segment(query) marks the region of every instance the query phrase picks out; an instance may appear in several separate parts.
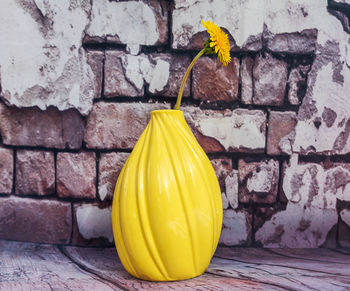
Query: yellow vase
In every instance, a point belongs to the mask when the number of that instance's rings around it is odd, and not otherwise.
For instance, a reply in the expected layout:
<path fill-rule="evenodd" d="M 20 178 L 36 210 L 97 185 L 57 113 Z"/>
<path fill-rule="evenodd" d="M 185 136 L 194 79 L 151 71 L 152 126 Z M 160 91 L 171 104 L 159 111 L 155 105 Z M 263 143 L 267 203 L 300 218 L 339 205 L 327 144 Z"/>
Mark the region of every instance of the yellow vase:
<path fill-rule="evenodd" d="M 126 270 L 132 275 L 141 279 L 155 281 L 167 281 L 188 279 L 202 274 L 208 266 L 217 246 L 222 226 L 222 204 L 220 188 L 215 172 L 207 156 L 197 141 L 187 124 L 182 111 L 178 110 L 157 110 L 151 112 L 151 119 L 138 141 L 123 168 L 117 182 L 114 195 L 112 211 L 112 220 L 115 243 L 121 261 Z"/>

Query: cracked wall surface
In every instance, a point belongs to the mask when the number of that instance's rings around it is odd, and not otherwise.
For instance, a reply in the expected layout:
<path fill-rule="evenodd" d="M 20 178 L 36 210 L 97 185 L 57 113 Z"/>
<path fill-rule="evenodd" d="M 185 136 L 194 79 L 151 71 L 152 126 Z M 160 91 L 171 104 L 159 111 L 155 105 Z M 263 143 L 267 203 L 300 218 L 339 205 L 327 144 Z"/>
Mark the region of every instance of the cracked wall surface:
<path fill-rule="evenodd" d="M 229 246 L 298 247 L 350 246 L 350 102 L 350 2 L 343 0 L 211 0 L 152 0 L 130 1 L 88 0 L 3 0 L 0 4 L 0 150 L 0 210 L 0 238 L 81 245 L 111 245 L 112 235 L 108 220 L 115 182 L 128 156 L 147 123 L 151 110 L 173 108 L 180 85 L 186 69 L 208 36 L 201 24 L 202 19 L 214 20 L 228 34 L 231 45 L 232 63 L 223 68 L 214 57 L 204 56 L 196 63 L 185 87 L 181 109 L 196 138 L 208 155 L 218 176 L 223 200 L 224 218 L 220 243 Z M 43 215 L 51 213 L 47 222 L 29 218 L 36 213 Z M 46 235 L 31 236 L 30 229 L 36 234 L 46 230 Z"/>
<path fill-rule="evenodd" d="M 91 1 L 82 0 L 78 1 L 59 1 L 25 0 L 15 1 L 8 0 L 1 2 L 0 23 L 0 37 L 6 45 L 2 46 L 0 53 L 1 96 L 7 104 L 19 107 L 30 107 L 37 106 L 43 110 L 50 106 L 54 106 L 61 110 L 76 108 L 81 114 L 86 115 L 91 111 L 94 98 L 100 94 L 99 87 L 95 82 L 96 74 L 92 68 L 86 50 L 82 47 L 83 43 L 96 39 L 103 41 L 108 37 L 116 43 L 125 44 L 133 51 L 138 51 L 138 45 L 152 45 L 162 43 L 167 39 L 166 28 L 167 11 L 161 11 L 164 4 L 157 1 L 142 2 L 136 1 L 125 2 Z M 150 65 L 146 63 L 140 74 L 150 82 L 152 77 L 150 71 Z M 152 83 L 150 89 L 155 90 L 161 88 L 163 83 L 168 81 L 165 75 L 161 84 Z M 141 60 L 130 59 L 128 68 L 134 73 L 132 66 Z M 143 80 L 136 80 L 136 87 L 143 85 Z M 156 69 L 163 69 L 167 64 L 160 63 Z M 135 82 L 135 78 L 141 79 L 137 76 L 130 78 Z"/>

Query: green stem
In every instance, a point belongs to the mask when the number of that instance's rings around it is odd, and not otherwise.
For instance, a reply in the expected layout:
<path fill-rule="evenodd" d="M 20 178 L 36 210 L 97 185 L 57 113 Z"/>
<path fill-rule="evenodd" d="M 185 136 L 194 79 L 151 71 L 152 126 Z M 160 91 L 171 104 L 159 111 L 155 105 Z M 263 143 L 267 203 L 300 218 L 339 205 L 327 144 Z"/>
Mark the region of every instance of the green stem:
<path fill-rule="evenodd" d="M 186 83 L 186 81 L 193 66 L 198 59 L 204 54 L 205 50 L 205 48 L 198 53 L 192 61 L 188 68 L 187 69 L 182 81 L 181 86 L 179 91 L 175 108 L 176 110 L 180 110 L 179 109 L 181 102 L 182 97 L 184 88 Z"/>

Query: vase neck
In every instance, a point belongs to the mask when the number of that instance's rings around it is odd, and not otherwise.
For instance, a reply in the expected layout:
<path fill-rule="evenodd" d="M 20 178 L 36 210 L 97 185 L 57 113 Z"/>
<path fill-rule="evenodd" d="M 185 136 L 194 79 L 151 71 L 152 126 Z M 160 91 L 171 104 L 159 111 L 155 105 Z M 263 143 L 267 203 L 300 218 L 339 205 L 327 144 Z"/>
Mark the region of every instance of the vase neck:
<path fill-rule="evenodd" d="M 164 118 L 184 118 L 184 114 L 183 111 L 174 109 L 167 109 L 163 110 L 155 110 L 151 112 L 151 118 L 157 117 Z"/>

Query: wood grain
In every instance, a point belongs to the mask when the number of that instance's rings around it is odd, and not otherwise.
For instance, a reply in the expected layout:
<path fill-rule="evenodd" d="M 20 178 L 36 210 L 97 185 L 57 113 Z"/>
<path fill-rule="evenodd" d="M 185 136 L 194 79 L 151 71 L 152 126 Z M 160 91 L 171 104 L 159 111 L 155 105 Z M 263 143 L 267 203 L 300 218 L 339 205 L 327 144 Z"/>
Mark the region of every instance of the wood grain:
<path fill-rule="evenodd" d="M 332 251 L 323 249 L 265 249 L 243 248 L 219 248 L 207 272 L 237 278 L 245 276 L 254 281 L 270 284 L 274 284 L 288 290 L 350 290 L 350 261 L 348 257 Z"/>
<path fill-rule="evenodd" d="M 73 263 L 64 255 L 60 251 L 56 246 L 50 245 L 42 245 L 30 243 L 0 241 L 0 290 L 80 290 L 121 290 L 121 288 L 99 278 L 95 275 L 80 269 L 77 265 Z"/>
<path fill-rule="evenodd" d="M 114 282 L 127 290 L 214 290 L 267 290 L 283 290 L 277 286 L 273 286 L 263 283 L 246 280 L 243 278 L 234 278 L 227 276 L 222 276 L 219 274 L 210 274 L 206 273 L 199 277 L 190 280 L 171 282 L 150 282 L 139 280 L 134 278 L 126 272 L 119 261 L 117 253 L 115 249 L 100 249 L 69 247 L 64 247 L 63 250 L 75 263 L 106 280 Z"/>
<path fill-rule="evenodd" d="M 6 241 L 0 240 L 0 290 L 135 290 L 257 290 L 350 290 L 350 257 L 347 251 L 342 249 L 269 249 L 247 248 L 219 248 L 208 269 L 203 275 L 190 280 L 171 282 L 151 282 L 135 279 L 124 270 L 118 258 L 115 248 L 87 248 L 38 244 Z"/>

